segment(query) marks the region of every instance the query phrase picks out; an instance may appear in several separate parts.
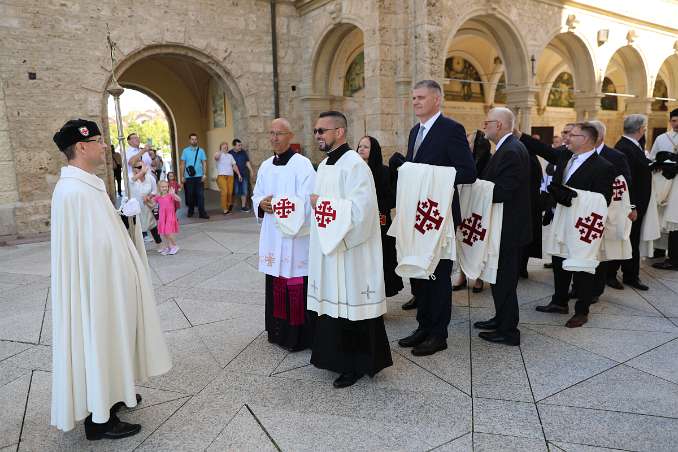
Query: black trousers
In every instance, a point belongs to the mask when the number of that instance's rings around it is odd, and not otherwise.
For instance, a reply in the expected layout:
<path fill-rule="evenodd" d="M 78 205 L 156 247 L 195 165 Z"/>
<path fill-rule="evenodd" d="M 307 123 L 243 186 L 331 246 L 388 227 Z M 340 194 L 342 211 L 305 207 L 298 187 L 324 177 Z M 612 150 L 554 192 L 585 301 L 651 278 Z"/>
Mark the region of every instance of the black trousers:
<path fill-rule="evenodd" d="M 518 282 L 519 268 L 522 263 L 521 248 L 511 247 L 500 248 L 496 281 L 491 287 L 495 308 L 496 314 L 495 318 L 499 324 L 497 331 L 506 335 L 514 335 L 518 333 L 517 327 L 519 322 L 519 309 L 517 295 L 517 286 Z"/>
<path fill-rule="evenodd" d="M 673 231 L 669 233 L 668 242 L 668 260 L 674 265 L 678 265 L 678 231 Z"/>
<path fill-rule="evenodd" d="M 195 177 L 193 178 L 186 178 L 184 183 L 185 199 L 189 214 L 193 213 L 196 206 L 197 206 L 200 215 L 205 215 L 206 213 L 204 205 L 204 189 L 201 177 Z"/>
<path fill-rule="evenodd" d="M 608 266 L 614 261 L 609 261 L 603 262 L 601 261 L 596 269 L 596 272 L 594 276 L 594 282 L 593 287 L 592 296 L 596 297 L 600 297 L 603 293 L 605 289 L 608 273 Z M 575 286 L 575 292 L 577 289 Z"/>
<path fill-rule="evenodd" d="M 114 179 L 116 183 L 117 188 L 117 192 L 120 196 L 122 192 L 121 176 L 123 174 L 121 173 L 121 169 L 116 170 L 114 169 L 113 171 Z"/>
<path fill-rule="evenodd" d="M 588 315 L 591 302 L 594 284 L 594 275 L 586 272 L 572 272 L 564 270 L 562 266 L 565 259 L 557 256 L 552 257 L 553 266 L 555 293 L 552 298 L 552 303 L 562 306 L 567 306 L 569 299 L 569 290 L 571 282 L 573 282 L 577 295 L 577 300 L 575 306 L 575 313 Z"/>
<path fill-rule="evenodd" d="M 642 223 L 644 216 L 639 214 L 635 222 L 633 222 L 630 235 L 630 241 L 632 249 L 632 255 L 631 259 L 620 261 L 611 261 L 608 267 L 608 277 L 615 277 L 620 267 L 621 267 L 624 282 L 634 282 L 639 279 L 640 263 L 640 255 L 639 251 L 640 243 L 640 236 Z"/>
<path fill-rule="evenodd" d="M 440 261 L 434 272 L 435 279 L 412 279 L 413 287 L 412 285 L 413 293 L 417 300 L 418 307 L 417 314 L 417 320 L 419 325 L 419 329 L 424 331 L 430 336 L 446 339 L 448 335 L 447 329 L 451 318 L 451 307 L 452 287 L 451 276 L 453 265 L 452 260 L 440 260 Z"/>

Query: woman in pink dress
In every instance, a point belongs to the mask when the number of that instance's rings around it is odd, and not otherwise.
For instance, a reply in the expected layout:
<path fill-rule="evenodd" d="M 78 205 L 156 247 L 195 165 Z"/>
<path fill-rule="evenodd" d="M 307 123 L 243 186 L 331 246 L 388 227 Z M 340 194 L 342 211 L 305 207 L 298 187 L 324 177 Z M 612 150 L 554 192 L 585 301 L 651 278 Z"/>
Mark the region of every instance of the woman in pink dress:
<path fill-rule="evenodd" d="M 179 249 L 176 243 L 175 234 L 179 232 L 179 225 L 176 214 L 175 206 L 175 202 L 181 199 L 176 195 L 174 188 L 170 187 L 168 181 L 159 181 L 158 186 L 159 194 L 154 197 L 159 206 L 158 231 L 162 239 L 168 246 L 159 252 L 164 255 L 173 255 L 177 253 Z"/>

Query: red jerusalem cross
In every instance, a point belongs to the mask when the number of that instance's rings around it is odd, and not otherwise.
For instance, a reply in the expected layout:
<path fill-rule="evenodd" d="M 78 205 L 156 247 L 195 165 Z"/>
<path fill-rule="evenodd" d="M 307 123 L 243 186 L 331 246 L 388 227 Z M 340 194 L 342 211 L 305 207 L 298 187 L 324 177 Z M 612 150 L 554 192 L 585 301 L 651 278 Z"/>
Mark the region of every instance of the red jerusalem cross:
<path fill-rule="evenodd" d="M 281 198 L 273 207 L 274 212 L 279 218 L 283 219 L 287 219 L 290 213 L 295 211 L 295 204 L 289 201 L 288 198 Z"/>
<path fill-rule="evenodd" d="M 604 229 L 604 225 L 602 221 L 603 216 L 593 212 L 585 218 L 579 217 L 574 227 L 579 230 L 580 236 L 580 240 L 590 244 L 594 240 L 598 239 L 602 236 Z"/>
<path fill-rule="evenodd" d="M 484 240 L 487 230 L 488 229 L 482 227 L 482 216 L 473 212 L 471 216 L 463 220 L 459 227 L 464 237 L 462 242 L 472 247 L 477 240 Z"/>
<path fill-rule="evenodd" d="M 437 209 L 438 203 L 428 198 L 427 200 L 418 202 L 415 224 L 414 228 L 423 235 L 432 229 L 439 230 L 444 219 L 440 214 L 439 210 Z"/>
<path fill-rule="evenodd" d="M 315 216 L 318 227 L 326 228 L 329 223 L 336 219 L 336 211 L 331 206 L 331 202 L 326 200 L 321 202 L 316 206 L 315 211 Z"/>
<path fill-rule="evenodd" d="M 613 193 L 613 200 L 618 201 L 622 200 L 623 193 L 627 190 L 627 187 L 626 182 L 619 179 L 615 179 L 612 187 Z"/>

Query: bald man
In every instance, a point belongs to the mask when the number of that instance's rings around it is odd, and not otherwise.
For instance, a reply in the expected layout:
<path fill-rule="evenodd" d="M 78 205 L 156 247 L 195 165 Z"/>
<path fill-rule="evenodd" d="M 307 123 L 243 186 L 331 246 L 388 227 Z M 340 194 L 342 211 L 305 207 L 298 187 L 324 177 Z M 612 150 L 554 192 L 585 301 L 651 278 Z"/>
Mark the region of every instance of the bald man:
<path fill-rule="evenodd" d="M 484 124 L 486 137 L 496 145 L 496 150 L 480 178 L 494 183 L 493 203 L 504 203 L 500 248 L 496 283 L 492 285 L 492 292 L 496 313 L 494 317 L 487 321 L 476 322 L 473 327 L 490 331 L 479 332 L 479 337 L 490 342 L 516 346 L 520 344 L 520 332 L 517 327 L 519 320 L 519 310 L 516 290 L 518 281 L 521 249 L 532 240 L 530 192 L 530 157 L 525 147 L 512 133 L 515 120 L 514 114 L 508 108 L 495 108 L 490 111 Z"/>
<path fill-rule="evenodd" d="M 261 164 L 253 194 L 253 209 L 258 218 L 263 220 L 259 245 L 259 271 L 266 274 L 265 325 L 269 341 L 291 351 L 303 350 L 311 345 L 315 313 L 306 310 L 306 300 L 309 250 L 309 227 L 311 215 L 310 197 L 315 183 L 315 172 L 309 159 L 292 151 L 290 144 L 294 137 L 290 124 L 285 118 L 277 118 L 270 124 L 269 139 L 274 155 Z"/>

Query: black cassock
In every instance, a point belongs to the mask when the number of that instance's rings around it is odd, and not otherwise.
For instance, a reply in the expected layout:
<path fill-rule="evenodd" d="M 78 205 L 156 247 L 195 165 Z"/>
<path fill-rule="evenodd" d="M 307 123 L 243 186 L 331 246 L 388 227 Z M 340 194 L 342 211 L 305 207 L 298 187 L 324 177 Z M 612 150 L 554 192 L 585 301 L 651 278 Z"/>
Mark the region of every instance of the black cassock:
<path fill-rule="evenodd" d="M 383 258 L 383 268 L 385 284 L 385 291 L 386 297 L 391 297 L 399 293 L 404 287 L 402 278 L 395 273 L 395 269 L 397 265 L 396 244 L 395 237 L 388 236 L 387 232 L 390 227 L 392 222 L 391 215 L 391 209 L 395 207 L 395 191 L 391 185 L 388 167 L 382 165 L 380 177 L 375 177 L 375 182 L 380 218 L 381 235 Z"/>

